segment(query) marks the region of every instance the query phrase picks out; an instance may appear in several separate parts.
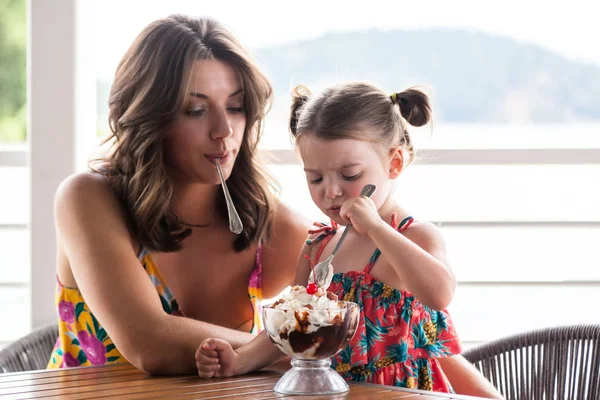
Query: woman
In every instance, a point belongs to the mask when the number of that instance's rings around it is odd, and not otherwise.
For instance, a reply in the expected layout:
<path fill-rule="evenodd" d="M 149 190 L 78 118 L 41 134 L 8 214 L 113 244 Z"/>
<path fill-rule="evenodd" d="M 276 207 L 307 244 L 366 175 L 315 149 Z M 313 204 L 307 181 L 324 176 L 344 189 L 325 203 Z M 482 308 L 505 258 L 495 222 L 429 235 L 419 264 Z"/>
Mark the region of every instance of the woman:
<path fill-rule="evenodd" d="M 260 330 L 260 298 L 273 297 L 293 281 L 297 256 L 310 225 L 271 196 L 270 182 L 257 163 L 256 148 L 264 117 L 272 97 L 272 87 L 231 32 L 213 20 L 173 16 L 151 23 L 134 42 L 118 66 L 109 101 L 113 150 L 94 171 L 72 175 L 61 184 L 54 201 L 58 244 L 56 297 L 60 319 L 58 341 L 48 368 L 127 362 L 148 373 L 195 373 L 194 352 L 205 337 L 221 337 L 239 345 L 252 339 L 251 331 Z M 227 210 L 215 163 L 218 159 L 244 228 L 238 236 L 229 231 Z"/>

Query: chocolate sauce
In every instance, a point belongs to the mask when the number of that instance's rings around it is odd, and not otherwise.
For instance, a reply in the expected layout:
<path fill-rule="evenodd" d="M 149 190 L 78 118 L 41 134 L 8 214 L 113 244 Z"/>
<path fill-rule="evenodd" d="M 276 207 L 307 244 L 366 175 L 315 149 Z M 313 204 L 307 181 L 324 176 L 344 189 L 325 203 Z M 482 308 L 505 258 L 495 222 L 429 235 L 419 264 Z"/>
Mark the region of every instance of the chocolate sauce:
<path fill-rule="evenodd" d="M 296 315 L 297 321 L 300 325 L 300 329 L 289 332 L 289 342 L 292 349 L 295 353 L 301 353 L 318 344 L 318 346 L 312 358 L 322 358 L 329 357 L 339 350 L 342 344 L 347 340 L 349 324 L 353 313 L 348 308 L 344 312 L 345 316 L 343 321 L 339 318 L 335 318 L 332 325 L 322 326 L 315 331 L 310 333 L 306 333 L 308 323 L 307 319 L 301 319 Z"/>
<path fill-rule="evenodd" d="M 308 317 L 309 313 L 306 311 L 300 313 L 296 311 L 295 310 L 294 314 L 296 321 L 296 330 L 301 332 L 304 333 L 307 331 L 309 324 Z"/>
<path fill-rule="evenodd" d="M 281 331 L 279 335 L 280 339 L 286 341 L 284 340 L 288 340 L 288 332 L 286 331 Z"/>

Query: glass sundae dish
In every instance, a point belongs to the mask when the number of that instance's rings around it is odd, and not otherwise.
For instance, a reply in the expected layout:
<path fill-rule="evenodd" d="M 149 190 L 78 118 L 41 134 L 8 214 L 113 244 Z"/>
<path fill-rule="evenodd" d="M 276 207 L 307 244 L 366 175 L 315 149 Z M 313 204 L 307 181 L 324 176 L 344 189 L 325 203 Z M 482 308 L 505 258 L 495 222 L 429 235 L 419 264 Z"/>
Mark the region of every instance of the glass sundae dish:
<path fill-rule="evenodd" d="M 331 363 L 330 358 L 343 348 L 352 338 L 357 328 L 359 313 L 358 305 L 350 302 L 338 301 L 335 295 L 320 289 L 312 294 L 307 293 L 307 288 L 295 285 L 290 292 L 274 303 L 262 309 L 265 328 L 270 339 L 283 353 L 292 357 L 292 367 L 277 383 L 274 388 L 275 392 L 285 394 L 332 394 L 346 392 L 349 388 L 342 377 L 330 367 Z"/>

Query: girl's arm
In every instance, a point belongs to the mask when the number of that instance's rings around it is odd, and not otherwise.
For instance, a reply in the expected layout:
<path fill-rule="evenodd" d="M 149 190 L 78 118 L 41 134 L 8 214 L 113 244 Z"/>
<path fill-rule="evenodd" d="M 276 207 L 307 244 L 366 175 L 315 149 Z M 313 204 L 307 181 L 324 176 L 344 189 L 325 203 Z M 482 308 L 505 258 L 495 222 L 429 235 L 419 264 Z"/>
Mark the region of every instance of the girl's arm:
<path fill-rule="evenodd" d="M 494 387 L 482 374 L 461 355 L 439 358 L 438 360 L 444 372 L 457 394 L 476 396 L 493 399 L 503 399 L 502 395 Z"/>
<path fill-rule="evenodd" d="M 402 282 L 406 285 L 407 289 L 424 304 L 435 310 L 442 310 L 448 307 L 453 297 L 456 285 L 455 277 L 447 262 L 444 242 L 438 228 L 430 223 L 415 223 L 401 235 L 390 226 L 382 221 L 369 230 L 367 235 L 374 242 L 391 265 Z"/>
<path fill-rule="evenodd" d="M 440 232 L 432 223 L 416 223 L 402 235 L 382 220 L 372 200 L 366 197 L 362 196 L 349 199 L 342 206 L 340 210 L 340 216 L 352 224 L 359 234 L 369 237 L 381 251 L 383 256 L 389 261 L 396 273 L 408 290 L 414 294 L 422 303 L 435 310 L 445 309 L 450 303 L 456 286 L 455 278 L 447 262 L 444 242 Z"/>

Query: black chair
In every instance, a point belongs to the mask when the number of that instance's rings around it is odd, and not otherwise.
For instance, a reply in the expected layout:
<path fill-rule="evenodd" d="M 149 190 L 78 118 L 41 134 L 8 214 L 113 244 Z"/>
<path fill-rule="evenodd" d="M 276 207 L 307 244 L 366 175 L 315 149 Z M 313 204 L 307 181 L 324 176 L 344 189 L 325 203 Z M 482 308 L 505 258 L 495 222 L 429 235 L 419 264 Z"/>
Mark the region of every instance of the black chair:
<path fill-rule="evenodd" d="M 58 335 L 58 324 L 53 324 L 39 328 L 6 347 L 0 351 L 0 373 L 4 373 L 45 369 L 56 342 Z"/>
<path fill-rule="evenodd" d="M 490 380 L 507 400 L 535 400 L 550 399 L 585 400 L 600 399 L 600 325 L 574 325 L 542 329 L 509 336 L 476 347 L 463 352 L 463 356 L 473 364 Z"/>

